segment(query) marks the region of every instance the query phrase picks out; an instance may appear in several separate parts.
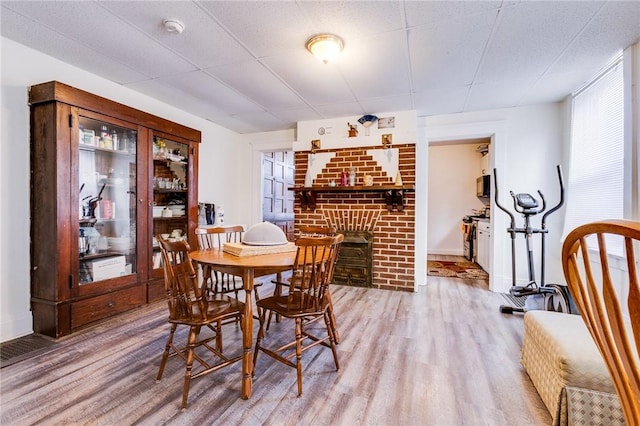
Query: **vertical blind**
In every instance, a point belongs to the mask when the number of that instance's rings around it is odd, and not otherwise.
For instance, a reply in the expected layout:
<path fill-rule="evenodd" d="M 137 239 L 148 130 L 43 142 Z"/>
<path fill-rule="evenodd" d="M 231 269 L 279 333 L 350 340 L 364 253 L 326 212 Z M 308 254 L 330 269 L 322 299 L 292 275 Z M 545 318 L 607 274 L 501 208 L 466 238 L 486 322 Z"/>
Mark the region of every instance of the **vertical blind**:
<path fill-rule="evenodd" d="M 624 137 L 623 66 L 621 57 L 610 67 L 588 86 L 573 97 L 572 111 L 570 165 L 564 235 L 579 225 L 603 219 L 622 219 L 624 212 Z M 608 249 L 615 254 L 622 254 L 622 248 L 619 241 L 611 241 L 608 245 Z"/>

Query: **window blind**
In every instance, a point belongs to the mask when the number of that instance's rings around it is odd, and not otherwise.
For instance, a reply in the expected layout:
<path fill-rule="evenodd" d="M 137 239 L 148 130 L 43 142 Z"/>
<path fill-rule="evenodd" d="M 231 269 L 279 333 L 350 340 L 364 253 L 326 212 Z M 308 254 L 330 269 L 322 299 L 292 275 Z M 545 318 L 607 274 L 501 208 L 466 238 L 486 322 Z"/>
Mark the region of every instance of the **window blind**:
<path fill-rule="evenodd" d="M 573 97 L 572 107 L 570 163 L 564 235 L 579 225 L 603 219 L 622 219 L 624 212 L 624 137 L 623 66 L 621 57 L 610 67 L 588 86 Z M 608 250 L 614 254 L 622 254 L 621 242 L 615 240 L 607 241 Z"/>

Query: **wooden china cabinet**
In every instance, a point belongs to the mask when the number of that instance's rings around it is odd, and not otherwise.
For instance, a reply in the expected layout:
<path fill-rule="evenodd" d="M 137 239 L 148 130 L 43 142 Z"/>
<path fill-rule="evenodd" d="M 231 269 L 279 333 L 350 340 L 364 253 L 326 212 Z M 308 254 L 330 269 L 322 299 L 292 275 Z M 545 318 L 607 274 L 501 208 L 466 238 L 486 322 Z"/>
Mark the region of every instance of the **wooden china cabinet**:
<path fill-rule="evenodd" d="M 197 171 L 201 132 L 57 82 L 49 82 L 30 87 L 29 95 L 31 118 L 31 302 L 35 332 L 57 338 L 81 328 L 164 296 L 163 274 L 155 235 L 164 234 L 166 238 L 188 238 L 195 247 L 194 230 L 197 224 Z"/>

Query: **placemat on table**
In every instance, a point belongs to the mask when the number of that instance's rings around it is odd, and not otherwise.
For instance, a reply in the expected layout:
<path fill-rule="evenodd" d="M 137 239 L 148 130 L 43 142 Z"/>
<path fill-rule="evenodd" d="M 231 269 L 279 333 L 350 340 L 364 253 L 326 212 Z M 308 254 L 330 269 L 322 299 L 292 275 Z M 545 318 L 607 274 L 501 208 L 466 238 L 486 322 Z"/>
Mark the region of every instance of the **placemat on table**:
<path fill-rule="evenodd" d="M 223 243 L 223 251 L 230 254 L 241 257 L 242 256 L 263 255 L 290 252 L 295 252 L 297 248 L 294 242 L 289 242 L 283 245 L 265 246 L 256 246 L 246 245 L 242 243 Z"/>

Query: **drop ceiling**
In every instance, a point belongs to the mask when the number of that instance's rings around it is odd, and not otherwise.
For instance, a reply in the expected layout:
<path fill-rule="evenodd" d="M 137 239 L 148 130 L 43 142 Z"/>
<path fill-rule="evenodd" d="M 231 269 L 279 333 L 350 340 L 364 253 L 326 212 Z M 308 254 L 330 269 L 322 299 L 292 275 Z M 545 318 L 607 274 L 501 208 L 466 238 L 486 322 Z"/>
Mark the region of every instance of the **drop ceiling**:
<path fill-rule="evenodd" d="M 299 121 L 414 109 L 420 117 L 559 101 L 584 84 L 623 49 L 640 40 L 640 1 L 368 1 L 72 1 L 1 1 L 1 23 L 2 36 L 235 131 L 245 133 L 291 129 Z M 340 59 L 325 66 L 305 50 L 305 40 L 322 31 L 340 35 L 346 44 Z M 161 23 L 168 18 L 178 19 L 186 25 L 183 34 L 168 33 Z"/>

